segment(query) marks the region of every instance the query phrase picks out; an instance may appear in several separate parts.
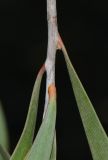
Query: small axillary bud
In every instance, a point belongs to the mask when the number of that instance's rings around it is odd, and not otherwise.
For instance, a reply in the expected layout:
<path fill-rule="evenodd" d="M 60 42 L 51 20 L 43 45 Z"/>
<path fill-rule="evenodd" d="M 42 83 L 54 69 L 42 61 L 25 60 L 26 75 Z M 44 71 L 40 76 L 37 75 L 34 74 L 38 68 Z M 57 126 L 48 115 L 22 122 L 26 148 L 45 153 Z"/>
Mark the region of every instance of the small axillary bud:
<path fill-rule="evenodd" d="M 48 90 L 49 98 L 56 97 L 56 88 L 54 84 L 51 84 L 48 88 Z"/>
<path fill-rule="evenodd" d="M 60 50 L 62 49 L 62 40 L 59 34 L 58 37 L 57 49 Z"/>

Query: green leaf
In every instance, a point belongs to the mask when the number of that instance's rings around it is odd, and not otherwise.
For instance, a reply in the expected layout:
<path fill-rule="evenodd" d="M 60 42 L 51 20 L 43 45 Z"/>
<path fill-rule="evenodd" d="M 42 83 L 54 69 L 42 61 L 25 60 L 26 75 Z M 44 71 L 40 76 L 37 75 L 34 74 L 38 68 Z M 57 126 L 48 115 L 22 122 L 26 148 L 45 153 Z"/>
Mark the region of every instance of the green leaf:
<path fill-rule="evenodd" d="M 64 54 L 65 59 L 67 66 L 70 78 L 72 85 L 76 100 L 79 111 L 82 121 L 85 131 L 88 141 L 91 151 L 93 159 L 96 160 L 108 160 L 108 139 L 106 134 L 102 126 L 94 109 L 92 104 L 89 99 L 89 98 L 86 93 L 86 92 L 79 79 L 76 72 L 75 71 L 68 56 L 67 52 L 63 44 L 62 45 L 62 50 Z"/>
<path fill-rule="evenodd" d="M 56 160 L 56 149 L 57 151 L 56 146 L 56 136 L 54 136 L 54 140 L 51 153 L 50 160 Z"/>
<path fill-rule="evenodd" d="M 44 118 L 40 128 L 37 135 L 35 139 L 32 147 L 30 151 L 27 155 L 26 160 L 50 160 L 50 156 L 51 154 L 53 141 L 55 130 L 56 114 L 56 100 L 55 96 L 51 96 L 53 97 L 50 97 L 48 107 Z"/>
<path fill-rule="evenodd" d="M 0 144 L 4 147 L 8 148 L 9 146 L 8 133 L 8 131 L 5 118 L 4 113 L 2 107 L 3 109 L 1 102 L 0 103 Z"/>
<path fill-rule="evenodd" d="M 29 150 L 31 148 L 34 135 L 35 126 L 36 122 L 36 119 L 38 107 L 38 103 L 40 88 L 41 80 L 45 69 L 44 66 L 43 66 L 39 72 L 35 83 L 34 86 L 32 95 L 29 107 L 29 109 L 25 125 L 20 139 L 12 155 L 10 160 L 23 160 L 25 156 Z"/>
<path fill-rule="evenodd" d="M 10 159 L 10 155 L 9 154 L 4 147 L 0 144 L 0 160 L 9 160 Z"/>
<path fill-rule="evenodd" d="M 3 109 L 1 102 L 0 103 L 0 160 L 8 160 L 9 159 L 9 155 L 7 151 L 5 150 L 8 149 L 9 147 L 9 142 L 8 135 L 8 131 L 5 118 L 4 113 L 2 107 Z M 4 149 L 5 147 L 6 149 Z"/>

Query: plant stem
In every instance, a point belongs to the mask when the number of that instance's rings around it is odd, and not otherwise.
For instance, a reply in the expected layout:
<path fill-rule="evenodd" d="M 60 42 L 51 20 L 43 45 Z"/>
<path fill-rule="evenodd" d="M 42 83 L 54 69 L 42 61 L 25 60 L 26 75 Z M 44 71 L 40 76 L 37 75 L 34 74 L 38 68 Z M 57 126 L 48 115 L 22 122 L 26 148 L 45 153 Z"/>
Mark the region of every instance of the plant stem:
<path fill-rule="evenodd" d="M 48 92 L 48 88 L 51 84 L 55 84 L 55 62 L 56 52 L 57 46 L 58 34 L 57 19 L 56 4 L 56 0 L 47 0 L 47 13 L 48 29 L 48 43 L 47 52 L 47 56 L 45 64 L 46 72 L 47 76 L 46 81 L 46 90 L 45 105 L 45 109 L 44 114 L 47 108 L 49 99 Z"/>
<path fill-rule="evenodd" d="M 44 117 L 44 116 L 46 112 L 48 105 L 49 100 L 48 89 L 51 84 L 54 84 L 55 86 L 55 62 L 56 54 L 58 39 L 58 34 L 57 17 L 56 4 L 56 0 L 47 0 L 47 13 L 48 29 L 48 38 L 47 55 L 45 64 L 46 74 L 47 74 L 46 81 L 46 92 L 45 103 L 44 112 L 43 119 Z M 51 155 L 51 159 L 56 159 L 56 137 L 54 135 L 54 141 L 55 143 L 53 143 L 52 151 Z"/>

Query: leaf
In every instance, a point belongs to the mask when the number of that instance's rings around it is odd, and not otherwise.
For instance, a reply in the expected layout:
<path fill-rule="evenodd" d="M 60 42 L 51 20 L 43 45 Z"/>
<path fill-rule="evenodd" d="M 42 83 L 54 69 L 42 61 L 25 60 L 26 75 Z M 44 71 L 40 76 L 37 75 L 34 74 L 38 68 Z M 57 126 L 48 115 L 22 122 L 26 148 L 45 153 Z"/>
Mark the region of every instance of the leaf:
<path fill-rule="evenodd" d="M 9 154 L 4 147 L 0 144 L 0 160 L 9 160 L 10 159 L 10 155 Z"/>
<path fill-rule="evenodd" d="M 54 139 L 52 149 L 51 153 L 50 160 L 56 160 L 56 136 L 54 136 Z"/>
<path fill-rule="evenodd" d="M 0 103 L 0 160 L 8 160 L 9 159 L 9 155 L 7 151 L 5 150 L 8 149 L 9 147 L 8 132 L 8 131 L 5 118 L 3 111 L 2 107 L 3 109 L 1 102 Z M 4 149 L 5 147 L 6 149 Z"/>
<path fill-rule="evenodd" d="M 49 90 L 49 94 L 50 94 L 48 106 L 46 113 L 40 128 L 37 135 L 35 139 L 32 147 L 30 151 L 27 155 L 26 160 L 49 160 L 50 158 L 52 147 L 53 141 L 55 130 L 56 114 L 56 97 L 54 89 L 55 87 L 51 85 L 51 88 Z"/>
<path fill-rule="evenodd" d="M 45 70 L 44 65 L 39 72 L 34 86 L 32 95 L 29 107 L 29 109 L 25 125 L 20 139 L 12 155 L 10 160 L 23 160 L 25 156 L 29 150 L 31 148 L 34 135 L 35 126 L 37 113 L 38 107 L 38 103 L 40 88 L 41 81 L 43 74 Z"/>
<path fill-rule="evenodd" d="M 108 139 L 106 134 L 102 126 L 94 109 L 92 104 L 87 95 L 85 90 L 78 77 L 77 74 L 74 69 L 69 58 L 66 50 L 62 42 L 62 50 L 64 54 L 65 59 L 67 66 L 70 78 L 72 85 L 76 100 L 79 111 L 82 121 L 85 131 L 88 141 L 91 151 L 93 159 L 96 160 L 108 160 Z"/>
<path fill-rule="evenodd" d="M 5 118 L 4 113 L 3 111 L 1 101 L 0 104 L 0 144 L 4 147 L 8 148 L 9 146 L 8 133 L 8 131 Z"/>

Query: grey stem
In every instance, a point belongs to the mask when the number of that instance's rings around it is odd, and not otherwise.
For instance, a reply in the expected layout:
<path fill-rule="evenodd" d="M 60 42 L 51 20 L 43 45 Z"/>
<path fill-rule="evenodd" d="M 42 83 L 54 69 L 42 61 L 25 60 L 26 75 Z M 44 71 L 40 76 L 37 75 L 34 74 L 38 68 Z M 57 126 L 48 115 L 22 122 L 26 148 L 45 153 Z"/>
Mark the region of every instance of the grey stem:
<path fill-rule="evenodd" d="M 47 52 L 47 56 L 45 64 L 46 72 L 47 76 L 46 81 L 46 90 L 45 105 L 45 109 L 44 114 L 45 112 L 46 111 L 49 99 L 48 94 L 48 88 L 51 84 L 55 84 L 55 61 L 56 53 L 58 38 L 58 34 L 57 19 L 56 4 L 56 0 L 47 0 L 47 13 L 48 29 L 48 43 Z"/>

